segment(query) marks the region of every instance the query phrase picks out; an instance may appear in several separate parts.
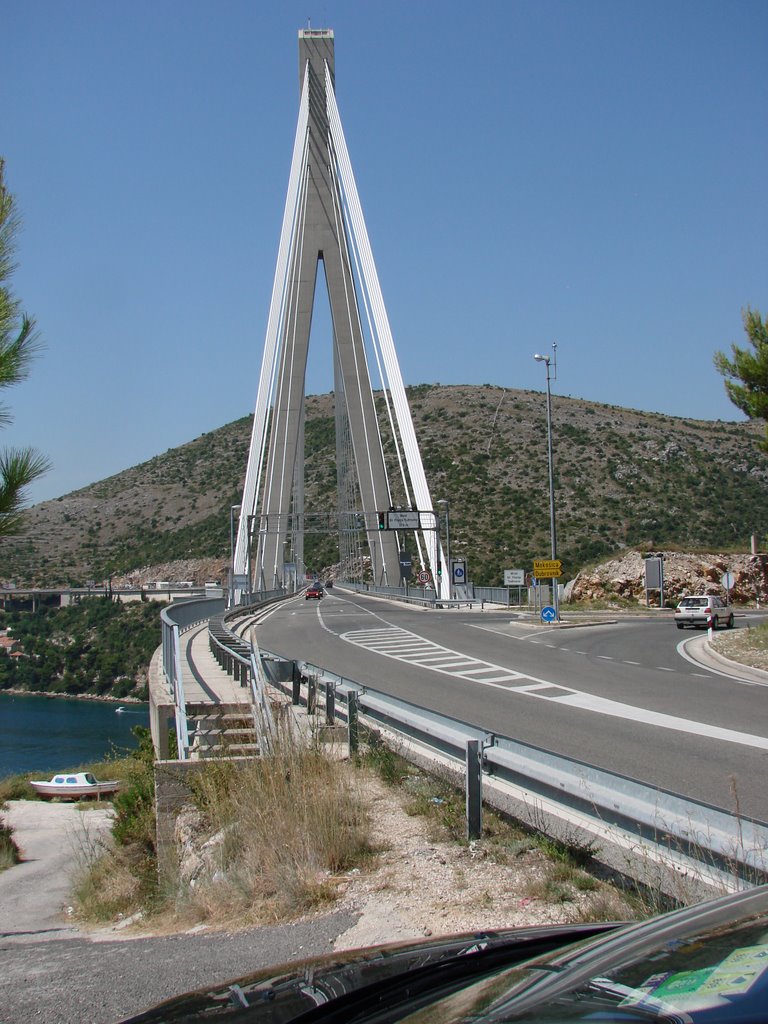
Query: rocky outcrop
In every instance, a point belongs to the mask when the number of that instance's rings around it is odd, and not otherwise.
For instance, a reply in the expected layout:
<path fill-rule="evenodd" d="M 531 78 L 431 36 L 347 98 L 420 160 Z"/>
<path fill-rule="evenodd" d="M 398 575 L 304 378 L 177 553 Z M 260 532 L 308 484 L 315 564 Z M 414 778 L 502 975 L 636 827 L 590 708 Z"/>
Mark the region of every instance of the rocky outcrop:
<path fill-rule="evenodd" d="M 725 596 L 726 591 L 721 581 L 726 572 L 731 572 L 734 581 L 730 592 L 731 600 L 736 604 L 768 603 L 768 554 L 695 554 L 666 551 L 653 553 L 664 557 L 664 596 L 666 605 L 674 605 L 682 594 L 710 593 Z M 618 558 L 579 573 L 566 589 L 565 599 L 576 601 L 637 601 L 644 604 L 646 600 L 644 555 L 633 550 Z M 650 591 L 651 603 L 658 603 L 658 591 Z"/>
<path fill-rule="evenodd" d="M 121 575 L 112 575 L 112 586 L 124 586 L 134 588 L 152 586 L 159 580 L 172 582 L 187 581 L 201 587 L 207 582 L 223 582 L 227 580 L 228 560 L 220 558 L 206 558 L 194 559 L 190 558 L 145 566 Z"/>

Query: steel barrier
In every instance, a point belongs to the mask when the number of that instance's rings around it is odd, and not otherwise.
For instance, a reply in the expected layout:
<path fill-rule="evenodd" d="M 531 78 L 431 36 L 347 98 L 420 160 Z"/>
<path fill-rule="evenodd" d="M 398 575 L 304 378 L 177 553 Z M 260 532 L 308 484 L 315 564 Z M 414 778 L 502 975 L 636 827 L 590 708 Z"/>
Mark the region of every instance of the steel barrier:
<path fill-rule="evenodd" d="M 306 686 L 305 706 L 316 713 L 319 696 L 325 695 L 326 719 L 338 717 L 350 727 L 350 750 L 358 743 L 352 729 L 359 713 L 367 723 L 399 738 L 411 759 L 441 763 L 453 776 L 465 778 L 468 830 L 477 829 L 480 800 L 508 811 L 533 828 L 566 842 L 577 838 L 587 850 L 596 842 L 601 843 L 602 861 L 645 884 L 660 885 L 674 896 L 676 884 L 697 879 L 707 892 L 744 887 L 768 879 L 768 824 L 640 783 L 629 778 L 465 723 L 368 687 L 309 662 L 294 662 L 272 652 L 260 651 L 265 680 L 290 696 L 294 704 L 302 703 L 301 686 Z M 244 641 L 230 629 L 233 659 L 246 659 L 236 647 Z"/>

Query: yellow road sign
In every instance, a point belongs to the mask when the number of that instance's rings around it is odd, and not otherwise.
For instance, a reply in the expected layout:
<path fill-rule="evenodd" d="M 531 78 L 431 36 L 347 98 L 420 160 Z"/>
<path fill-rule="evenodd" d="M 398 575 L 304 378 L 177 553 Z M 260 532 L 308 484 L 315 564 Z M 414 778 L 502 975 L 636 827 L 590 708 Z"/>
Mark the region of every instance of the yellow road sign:
<path fill-rule="evenodd" d="M 552 578 L 556 578 L 562 576 L 562 564 L 560 560 L 534 560 L 533 567 L 533 574 L 537 579 Z"/>

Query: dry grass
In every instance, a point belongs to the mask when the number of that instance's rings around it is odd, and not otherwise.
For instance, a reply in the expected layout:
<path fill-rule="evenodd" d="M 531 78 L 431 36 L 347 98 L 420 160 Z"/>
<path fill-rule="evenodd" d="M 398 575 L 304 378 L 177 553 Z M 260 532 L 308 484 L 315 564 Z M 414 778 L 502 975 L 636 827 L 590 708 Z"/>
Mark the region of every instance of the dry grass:
<path fill-rule="evenodd" d="M 77 834 L 73 835 L 73 854 L 76 864 L 72 890 L 73 907 L 76 919 L 92 923 L 106 923 L 146 909 L 150 901 L 149 894 L 155 891 L 155 863 L 146 857 L 136 844 L 125 846 L 116 845 L 111 835 L 99 834 L 91 830 L 87 817 L 83 816 Z"/>
<path fill-rule="evenodd" d="M 361 789 L 363 778 L 347 763 L 340 762 L 318 747 L 283 735 L 271 755 L 239 767 L 225 761 L 211 762 L 195 785 L 194 794 L 208 840 L 197 852 L 195 873 L 180 890 L 177 908 L 181 916 L 212 922 L 235 918 L 241 923 L 286 920 L 330 902 L 336 897 L 335 875 L 366 864 L 373 852 L 369 839 L 369 824 Z"/>
<path fill-rule="evenodd" d="M 21 858 L 19 850 L 13 838 L 13 833 L 11 827 L 0 817 L 0 871 L 5 870 L 20 862 Z"/>
<path fill-rule="evenodd" d="M 724 656 L 747 666 L 768 670 L 768 624 L 763 623 L 757 625 L 717 634 L 714 643 L 715 649 Z"/>

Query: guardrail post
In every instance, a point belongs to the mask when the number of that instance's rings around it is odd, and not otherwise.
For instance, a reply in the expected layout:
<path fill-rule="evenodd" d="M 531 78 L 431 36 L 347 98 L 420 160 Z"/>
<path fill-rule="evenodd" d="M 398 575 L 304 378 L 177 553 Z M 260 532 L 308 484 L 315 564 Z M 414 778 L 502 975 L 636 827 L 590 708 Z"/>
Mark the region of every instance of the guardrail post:
<path fill-rule="evenodd" d="M 325 700 L 326 712 L 326 725 L 333 725 L 335 720 L 335 685 L 329 680 L 326 684 L 326 696 Z"/>
<path fill-rule="evenodd" d="M 292 704 L 297 707 L 300 703 L 300 692 L 302 677 L 297 665 L 294 661 L 293 665 L 292 678 Z"/>
<path fill-rule="evenodd" d="M 359 745 L 359 700 L 357 694 L 349 693 L 348 698 L 348 719 L 349 741 L 349 749 L 350 755 L 358 753 Z"/>
<path fill-rule="evenodd" d="M 466 808 L 467 836 L 468 840 L 479 839 L 482 834 L 482 763 L 480 741 L 476 739 L 468 739 L 466 743 Z"/>
<path fill-rule="evenodd" d="M 317 677 L 312 675 L 308 676 L 307 689 L 307 714 L 311 715 L 315 713 L 316 705 Z"/>

